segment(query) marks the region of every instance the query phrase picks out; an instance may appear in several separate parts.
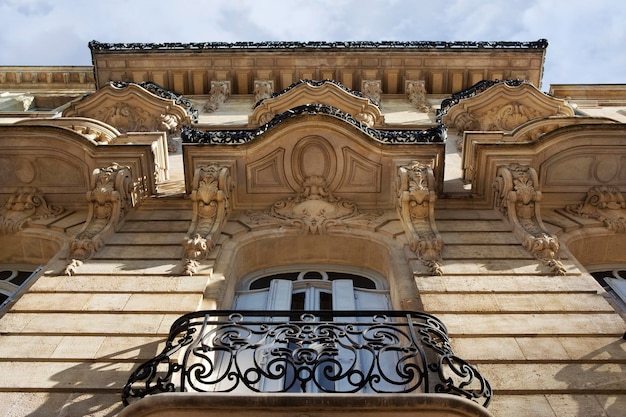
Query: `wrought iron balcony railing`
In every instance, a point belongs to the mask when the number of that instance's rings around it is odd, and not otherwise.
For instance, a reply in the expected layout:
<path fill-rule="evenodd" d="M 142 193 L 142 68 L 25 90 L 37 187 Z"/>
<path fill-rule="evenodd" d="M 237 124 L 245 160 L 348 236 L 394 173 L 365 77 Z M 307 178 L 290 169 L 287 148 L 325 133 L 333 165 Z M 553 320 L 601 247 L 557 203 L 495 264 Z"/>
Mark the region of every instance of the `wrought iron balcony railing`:
<path fill-rule="evenodd" d="M 294 392 L 341 393 L 446 393 L 463 396 L 487 407 L 492 395 L 490 384 L 473 366 L 453 354 L 444 324 L 434 316 L 420 312 L 396 311 L 199 311 L 182 316 L 171 325 L 170 334 L 162 353 L 135 369 L 123 391 L 123 401 L 126 406 L 131 400 L 162 392 Z"/>

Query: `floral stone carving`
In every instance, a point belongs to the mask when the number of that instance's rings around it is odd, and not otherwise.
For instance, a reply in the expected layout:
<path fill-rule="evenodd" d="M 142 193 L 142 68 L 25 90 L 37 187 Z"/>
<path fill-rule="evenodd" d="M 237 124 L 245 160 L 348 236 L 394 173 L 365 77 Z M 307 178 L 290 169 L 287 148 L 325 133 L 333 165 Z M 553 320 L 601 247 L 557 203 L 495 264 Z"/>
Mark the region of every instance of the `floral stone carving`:
<path fill-rule="evenodd" d="M 316 176 L 308 176 L 304 181 L 302 190 L 297 196 L 276 202 L 269 210 L 261 212 L 247 212 L 251 219 L 257 223 L 277 223 L 282 227 L 300 229 L 303 234 L 326 234 L 329 229 L 336 227 L 347 228 L 350 224 L 367 223 L 380 216 L 380 212 L 360 213 L 355 203 L 334 196 L 327 188 L 326 180 L 322 177 Z"/>
<path fill-rule="evenodd" d="M 566 212 L 585 218 L 595 219 L 600 221 L 610 230 L 621 233 L 626 233 L 626 220 L 621 209 L 626 209 L 626 202 L 620 190 L 616 187 L 600 186 L 591 187 L 588 192 L 584 203 L 580 205 L 570 205 L 565 208 Z"/>
<path fill-rule="evenodd" d="M 81 232 L 74 238 L 70 245 L 67 265 L 64 271 L 66 275 L 73 275 L 84 260 L 89 259 L 97 251 L 103 247 L 106 239 L 113 234 L 127 213 L 135 204 L 135 199 L 130 167 L 114 164 L 108 167 L 98 168 L 93 171 L 91 182 L 92 190 L 87 193 L 87 199 L 89 203 L 89 209 L 87 221 Z"/>
<path fill-rule="evenodd" d="M 534 184 L 538 184 L 538 177 L 536 172 L 532 167 L 516 164 L 502 166 L 498 170 L 494 186 L 496 193 L 496 204 L 502 213 L 507 216 L 513 228 L 514 233 L 522 240 L 523 247 L 549 267 L 554 275 L 565 275 L 566 271 L 558 256 L 559 246 L 558 239 L 547 231 L 541 219 L 540 210 L 541 192 L 534 189 Z"/>
<path fill-rule="evenodd" d="M 431 107 L 427 105 L 426 96 L 427 91 L 425 87 L 425 80 L 406 80 L 406 92 L 409 102 L 413 104 L 419 112 L 427 113 L 431 111 Z"/>
<path fill-rule="evenodd" d="M 205 106 L 204 105 L 204 110 L 208 112 L 213 112 L 217 110 L 221 105 L 225 103 L 230 94 L 230 81 L 211 81 L 211 89 L 209 95 L 209 100 Z"/>
<path fill-rule="evenodd" d="M 8 200 L 0 209 L 0 234 L 9 234 L 19 232 L 25 223 L 29 221 L 57 216 L 65 210 L 61 207 L 54 206 L 48 204 L 45 199 L 42 192 L 38 189 L 33 187 L 20 187 Z"/>
<path fill-rule="evenodd" d="M 398 209 L 409 243 L 409 247 L 429 270 L 431 275 L 442 275 L 441 264 L 441 251 L 443 247 L 443 241 L 435 225 L 434 210 L 436 199 L 434 174 L 430 166 L 414 161 L 411 165 L 400 167 L 397 181 L 398 189 Z"/>
<path fill-rule="evenodd" d="M 187 235 L 183 242 L 184 253 L 183 258 L 185 274 L 190 275 L 197 273 L 200 260 L 205 258 L 213 249 L 228 215 L 230 208 L 229 202 L 230 180 L 229 168 L 214 163 L 209 165 L 200 167 L 195 171 L 192 191 L 190 197 L 193 204 L 193 214 L 192 221 Z"/>

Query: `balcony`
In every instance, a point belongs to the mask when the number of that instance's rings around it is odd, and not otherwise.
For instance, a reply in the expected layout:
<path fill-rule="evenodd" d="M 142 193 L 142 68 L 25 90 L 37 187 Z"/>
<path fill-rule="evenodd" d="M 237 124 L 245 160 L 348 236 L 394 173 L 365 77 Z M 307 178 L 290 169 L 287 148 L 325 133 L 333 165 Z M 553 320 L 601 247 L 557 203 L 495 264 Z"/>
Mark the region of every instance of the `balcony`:
<path fill-rule="evenodd" d="M 159 355 L 138 367 L 131 375 L 123 391 L 123 403 L 127 405 L 135 400 L 160 393 L 188 393 L 210 392 L 209 398 L 225 392 L 237 396 L 245 395 L 249 398 L 260 392 L 271 395 L 286 393 L 299 398 L 332 394 L 339 396 L 376 393 L 379 399 L 388 394 L 414 394 L 423 400 L 425 394 L 451 394 L 480 404 L 485 412 L 471 415 L 489 415 L 484 409 L 491 399 L 492 392 L 488 381 L 471 365 L 453 354 L 445 326 L 435 317 L 424 313 L 404 311 L 199 311 L 182 316 L 172 324 L 165 347 Z"/>

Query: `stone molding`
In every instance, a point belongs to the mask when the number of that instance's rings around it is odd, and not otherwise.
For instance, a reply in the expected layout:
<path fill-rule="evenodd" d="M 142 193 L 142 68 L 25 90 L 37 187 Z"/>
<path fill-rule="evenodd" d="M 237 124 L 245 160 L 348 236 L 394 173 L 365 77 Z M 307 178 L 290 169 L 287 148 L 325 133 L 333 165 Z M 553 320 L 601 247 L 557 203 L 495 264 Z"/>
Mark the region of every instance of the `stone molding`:
<path fill-rule="evenodd" d="M 442 118 L 443 123 L 449 126 L 453 126 L 461 132 L 470 131 L 511 131 L 522 124 L 534 119 L 553 116 L 571 117 L 575 115 L 573 108 L 563 100 L 548 96 L 529 83 L 523 83 L 516 86 L 500 83 L 494 85 L 483 92 L 472 97 L 461 100 L 456 105 L 452 106 Z"/>
<path fill-rule="evenodd" d="M 45 199 L 41 190 L 34 187 L 20 187 L 8 200 L 0 209 L 0 235 L 5 234 L 12 234 L 21 231 L 25 223 L 29 221 L 57 216 L 64 212 L 64 208 L 48 204 Z"/>
<path fill-rule="evenodd" d="M 418 257 L 423 264 L 429 268 L 430 275 L 442 275 L 441 263 L 442 259 L 441 252 L 444 244 L 435 224 L 434 208 L 436 200 L 435 181 L 432 167 L 418 162 L 414 162 L 409 165 L 400 167 L 398 171 L 397 183 L 398 195 L 398 211 L 408 239 L 410 248 Z"/>
<path fill-rule="evenodd" d="M 190 276 L 197 273 L 200 260 L 205 259 L 214 248 L 219 237 L 222 228 L 227 219 L 230 209 L 229 203 L 231 182 L 229 168 L 216 163 L 212 163 L 195 169 L 193 188 L 190 196 L 193 206 L 193 217 L 187 235 L 183 241 L 183 252 L 184 274 Z"/>
<path fill-rule="evenodd" d="M 499 167 L 495 181 L 493 185 L 496 195 L 496 205 L 508 219 L 516 236 L 521 239 L 524 248 L 550 268 L 552 275 L 565 275 L 566 271 L 559 258 L 559 243 L 557 237 L 550 234 L 543 224 L 540 214 L 541 191 L 535 190 L 535 184 L 539 184 L 538 176 L 535 170 L 530 166 L 515 164 Z"/>
<path fill-rule="evenodd" d="M 597 220 L 602 222 L 607 229 L 620 233 L 626 233 L 626 210 L 626 201 L 620 190 L 616 187 L 605 186 L 597 186 L 590 188 L 583 204 L 577 205 L 569 205 L 565 207 L 565 212 L 584 218 Z"/>
<path fill-rule="evenodd" d="M 98 168 L 94 170 L 91 179 L 92 190 L 87 193 L 87 200 L 89 204 L 89 210 L 86 223 L 83 228 L 71 242 L 68 255 L 68 263 L 64 271 L 65 275 L 74 275 L 82 262 L 92 257 L 94 253 L 103 247 L 107 238 L 115 232 L 129 210 L 135 205 L 136 199 L 133 190 L 132 176 L 129 168 L 114 163 L 107 167 Z"/>
<path fill-rule="evenodd" d="M 378 107 L 367 98 L 357 96 L 336 83 L 328 81 L 316 83 L 303 81 L 294 85 L 280 94 L 264 100 L 257 104 L 248 119 L 249 125 L 254 126 L 262 125 L 288 110 L 300 106 L 310 104 L 320 104 L 330 106 L 350 115 L 355 119 L 371 127 L 384 125 L 384 117 Z"/>
<path fill-rule="evenodd" d="M 382 215 L 382 212 L 375 212 L 363 213 L 359 211 L 355 203 L 335 196 L 328 190 L 326 178 L 318 176 L 309 176 L 303 180 L 301 191 L 295 196 L 280 200 L 273 204 L 267 211 L 248 211 L 247 214 L 255 224 L 273 224 L 286 229 L 299 229 L 302 234 L 310 234 L 315 235 L 326 234 L 333 228 L 347 229 L 351 224 L 368 223 Z"/>

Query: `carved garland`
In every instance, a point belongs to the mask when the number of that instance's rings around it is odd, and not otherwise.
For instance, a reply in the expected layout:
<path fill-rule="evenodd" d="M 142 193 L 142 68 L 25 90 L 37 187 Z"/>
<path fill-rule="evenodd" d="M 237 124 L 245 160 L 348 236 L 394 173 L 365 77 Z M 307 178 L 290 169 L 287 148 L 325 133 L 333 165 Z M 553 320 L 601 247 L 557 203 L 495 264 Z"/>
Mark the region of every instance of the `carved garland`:
<path fill-rule="evenodd" d="M 25 223 L 29 221 L 57 216 L 63 213 L 64 209 L 60 207 L 49 205 L 44 198 L 42 191 L 33 187 L 20 187 L 8 200 L 0 209 L 0 235 L 15 233 L 20 231 Z"/>
<path fill-rule="evenodd" d="M 135 204 L 135 197 L 133 191 L 133 184 L 129 167 L 115 164 L 108 167 L 98 168 L 93 171 L 91 182 L 92 190 L 87 193 L 87 199 L 89 203 L 89 209 L 87 221 L 81 232 L 74 238 L 70 245 L 67 265 L 64 271 L 65 275 L 73 275 L 84 260 L 89 259 L 93 254 L 104 246 L 106 240 L 117 228 L 126 214 Z"/>
<path fill-rule="evenodd" d="M 558 239 L 546 230 L 541 219 L 540 210 L 541 192 L 534 189 L 534 184 L 538 184 L 538 175 L 532 167 L 516 164 L 502 166 L 498 170 L 494 186 L 496 194 L 496 204 L 502 213 L 507 215 L 515 234 L 522 240 L 524 248 L 550 268 L 553 275 L 565 275 L 566 271 L 558 256 L 559 246 Z"/>
<path fill-rule="evenodd" d="M 600 186 L 591 187 L 588 192 L 584 203 L 580 205 L 570 205 L 565 208 L 566 212 L 585 218 L 595 219 L 601 221 L 609 230 L 621 233 L 626 233 L 626 220 L 621 209 L 626 209 L 626 202 L 620 190 L 616 187 Z"/>
<path fill-rule="evenodd" d="M 326 180 L 318 175 L 305 178 L 301 192 L 297 196 L 275 202 L 270 209 L 262 212 L 248 212 L 250 219 L 257 224 L 267 223 L 272 224 L 277 224 L 285 228 L 300 229 L 302 234 L 326 234 L 329 229 L 338 227 L 347 229 L 350 224 L 368 223 L 380 216 L 380 212 L 363 213 L 359 212 L 355 203 L 334 196 L 327 188 Z"/>
<path fill-rule="evenodd" d="M 230 175 L 227 167 L 213 163 L 207 166 L 201 166 L 194 172 L 193 187 L 190 197 L 193 204 L 193 218 L 187 235 L 183 242 L 184 255 L 183 253 L 184 273 L 190 276 L 197 273 L 200 260 L 205 258 L 213 249 L 230 210 L 229 200 L 230 184 Z"/>
<path fill-rule="evenodd" d="M 443 247 L 443 241 L 435 225 L 434 210 L 436 199 L 434 174 L 431 167 L 414 161 L 411 165 L 400 167 L 397 181 L 398 185 L 398 210 L 409 241 L 409 247 L 429 269 L 430 275 L 442 275 L 441 264 L 441 251 Z"/>

